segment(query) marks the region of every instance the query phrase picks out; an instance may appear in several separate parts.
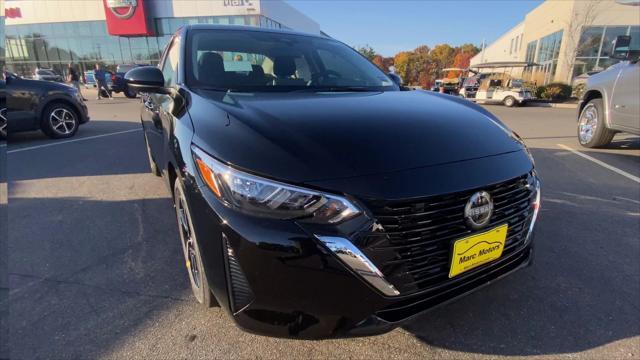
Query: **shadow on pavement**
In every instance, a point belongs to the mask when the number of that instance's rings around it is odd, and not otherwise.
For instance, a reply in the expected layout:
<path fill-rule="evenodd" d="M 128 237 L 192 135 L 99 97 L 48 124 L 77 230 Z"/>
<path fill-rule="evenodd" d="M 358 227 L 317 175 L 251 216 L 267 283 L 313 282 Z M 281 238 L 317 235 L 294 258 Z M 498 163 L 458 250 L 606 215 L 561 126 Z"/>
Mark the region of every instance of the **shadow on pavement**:
<path fill-rule="evenodd" d="M 50 199 L 11 198 L 9 235 L 12 240 L 8 246 L 11 254 L 10 275 L 10 344 L 11 358 L 48 358 L 54 355 L 60 358 L 97 358 L 136 334 L 136 330 L 155 320 L 156 314 L 183 302 L 192 302 L 191 294 L 175 223 L 175 216 L 169 199 L 144 199 L 128 201 L 90 201 L 80 198 Z"/>
<path fill-rule="evenodd" d="M 8 152 L 23 147 L 32 146 L 78 139 L 85 137 L 100 135 L 117 132 L 130 130 L 141 129 L 140 122 L 130 121 L 104 120 L 92 120 L 87 123 L 81 125 L 74 137 L 67 139 L 52 139 L 48 137 L 41 131 L 36 131 L 22 132 L 9 134 L 8 141 Z"/>
<path fill-rule="evenodd" d="M 626 137 L 621 139 L 616 137 L 615 136 L 613 140 L 605 149 L 630 150 L 636 150 L 640 149 L 640 137 Z"/>
<path fill-rule="evenodd" d="M 102 121 L 94 124 L 93 128 L 87 127 L 84 133 L 82 127 L 78 136 L 71 139 L 80 139 L 86 136 L 106 134 L 118 131 L 133 131 L 109 136 L 68 143 L 63 143 L 34 150 L 20 151 L 8 154 L 10 181 L 31 180 L 41 178 L 50 178 L 79 176 L 118 175 L 125 174 L 148 173 L 149 169 L 144 140 L 143 131 L 135 131 L 141 128 L 139 124 L 118 122 Z M 9 152 L 25 147 L 53 144 L 62 141 L 49 139 L 42 135 L 35 133 L 26 133 L 14 136 L 23 136 L 24 142 L 16 141 L 11 137 Z M 37 171 L 32 167 L 38 167 Z"/>

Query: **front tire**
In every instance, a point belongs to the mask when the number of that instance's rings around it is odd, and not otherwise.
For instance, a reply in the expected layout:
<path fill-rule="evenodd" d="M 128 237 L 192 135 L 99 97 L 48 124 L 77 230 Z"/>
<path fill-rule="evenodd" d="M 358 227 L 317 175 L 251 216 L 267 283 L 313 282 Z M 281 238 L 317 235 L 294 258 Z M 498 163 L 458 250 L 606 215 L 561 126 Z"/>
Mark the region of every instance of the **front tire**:
<path fill-rule="evenodd" d="M 517 105 L 517 102 L 515 98 L 511 96 L 507 96 L 503 101 L 503 104 L 508 107 L 513 107 Z"/>
<path fill-rule="evenodd" d="M 577 130 L 579 143 L 583 146 L 589 148 L 594 148 L 608 145 L 612 140 L 615 134 L 615 131 L 608 129 L 604 120 L 603 104 L 602 99 L 593 99 L 587 103 L 581 112 L 578 122 L 578 128 Z"/>
<path fill-rule="evenodd" d="M 44 133 L 48 136 L 55 139 L 68 138 L 74 136 L 78 129 L 79 125 L 79 118 L 75 109 L 68 105 L 63 103 L 54 103 L 49 105 L 45 108 L 41 122 L 41 127 Z"/>
<path fill-rule="evenodd" d="M 127 87 L 124 91 L 124 95 L 128 98 L 130 98 L 132 99 L 137 97 L 137 93 L 136 92 L 131 90 Z"/>
<path fill-rule="evenodd" d="M 213 307 L 216 303 L 209 286 L 202 260 L 200 249 L 196 237 L 182 181 L 179 178 L 175 180 L 174 189 L 174 202 L 176 213 L 180 238 L 182 245 L 184 258 L 191 285 L 192 291 L 197 301 L 205 307 Z"/>

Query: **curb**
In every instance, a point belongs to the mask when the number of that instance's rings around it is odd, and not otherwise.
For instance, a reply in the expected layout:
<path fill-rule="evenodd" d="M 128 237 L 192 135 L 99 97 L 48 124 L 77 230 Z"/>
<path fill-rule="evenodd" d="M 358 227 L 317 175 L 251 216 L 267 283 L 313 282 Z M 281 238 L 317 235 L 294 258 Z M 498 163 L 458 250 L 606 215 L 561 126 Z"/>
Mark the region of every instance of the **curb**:
<path fill-rule="evenodd" d="M 526 104 L 526 106 L 535 107 L 543 107 L 554 108 L 573 109 L 577 109 L 578 105 L 579 104 L 573 103 L 552 103 L 534 102 L 530 102 Z"/>

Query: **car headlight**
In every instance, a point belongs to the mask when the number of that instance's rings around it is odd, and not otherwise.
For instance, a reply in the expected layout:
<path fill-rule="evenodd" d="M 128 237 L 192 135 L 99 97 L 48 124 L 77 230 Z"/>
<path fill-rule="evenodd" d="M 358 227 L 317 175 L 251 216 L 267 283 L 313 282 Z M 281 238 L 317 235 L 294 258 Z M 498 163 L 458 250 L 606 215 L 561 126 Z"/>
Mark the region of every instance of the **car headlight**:
<path fill-rule="evenodd" d="M 217 198 L 225 205 L 245 213 L 257 216 L 284 219 L 303 219 L 310 222 L 335 224 L 354 217 L 362 211 L 348 200 L 342 197 L 286 184 L 252 175 L 233 168 L 213 158 L 197 147 L 192 145 L 192 152 L 200 177 Z"/>
<path fill-rule="evenodd" d="M 539 212 L 541 204 L 541 185 L 540 181 L 535 172 L 533 172 L 532 177 L 532 183 L 530 182 L 528 186 L 533 187 L 534 195 L 535 197 L 531 205 L 533 209 L 533 214 L 531 222 L 528 231 L 527 236 L 529 236 L 533 231 Z"/>

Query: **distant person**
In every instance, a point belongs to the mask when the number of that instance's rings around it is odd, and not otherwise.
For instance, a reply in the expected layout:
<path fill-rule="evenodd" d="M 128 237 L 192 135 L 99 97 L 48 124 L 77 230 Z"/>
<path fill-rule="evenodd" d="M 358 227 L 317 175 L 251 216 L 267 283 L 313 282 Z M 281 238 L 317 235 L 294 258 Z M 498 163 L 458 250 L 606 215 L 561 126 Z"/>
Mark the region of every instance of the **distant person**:
<path fill-rule="evenodd" d="M 74 67 L 72 63 L 68 63 L 68 80 L 72 85 L 72 86 L 76 88 L 82 99 L 86 101 L 87 100 L 82 94 L 81 88 L 80 85 L 80 77 L 77 70 Z"/>
<path fill-rule="evenodd" d="M 234 58 L 234 61 L 238 61 L 239 62 L 243 61 L 243 59 L 242 55 L 238 54 L 236 54 Z"/>
<path fill-rule="evenodd" d="M 110 94 L 106 84 L 106 73 L 103 69 L 102 71 L 100 64 L 95 64 L 94 78 L 95 78 L 96 83 L 98 92 L 97 96 L 97 100 L 101 100 L 101 90 L 104 89 L 109 99 L 113 99 L 112 98 L 111 94 Z"/>

